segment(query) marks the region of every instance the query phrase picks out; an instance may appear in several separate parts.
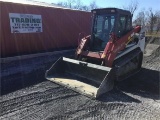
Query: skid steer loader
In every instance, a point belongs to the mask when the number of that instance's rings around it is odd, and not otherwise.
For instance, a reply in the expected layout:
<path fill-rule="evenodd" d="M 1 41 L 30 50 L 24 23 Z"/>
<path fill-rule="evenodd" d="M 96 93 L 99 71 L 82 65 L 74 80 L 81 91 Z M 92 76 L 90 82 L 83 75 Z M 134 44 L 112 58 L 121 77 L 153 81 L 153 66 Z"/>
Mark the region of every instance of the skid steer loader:
<path fill-rule="evenodd" d="M 61 85 L 65 86 L 90 97 L 97 98 L 104 93 L 113 89 L 114 83 L 115 80 L 120 81 L 134 74 L 140 70 L 142 62 L 144 48 L 145 42 L 145 33 L 141 31 L 141 26 L 132 27 L 132 16 L 130 12 L 125 10 L 114 8 L 104 8 L 102 9 L 96 9 L 92 10 L 92 30 L 91 35 L 87 36 L 83 38 L 79 42 L 78 46 L 75 53 L 75 59 L 68 58 L 62 57 L 57 60 L 51 67 L 50 69 L 46 71 L 45 77 L 49 80 Z"/>

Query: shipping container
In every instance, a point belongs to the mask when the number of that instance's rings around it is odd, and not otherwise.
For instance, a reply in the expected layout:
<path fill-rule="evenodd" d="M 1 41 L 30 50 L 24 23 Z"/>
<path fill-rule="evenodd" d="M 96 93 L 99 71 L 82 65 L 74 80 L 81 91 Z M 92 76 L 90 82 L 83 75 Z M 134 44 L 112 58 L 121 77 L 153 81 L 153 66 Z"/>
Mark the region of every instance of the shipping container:
<path fill-rule="evenodd" d="M 43 4 L 44 3 L 38 4 L 40 3 L 32 4 L 30 0 L 30 2 L 12 2 L 8 1 L 0 0 L 0 47 L 1 57 L 18 56 L 16 55 L 30 54 L 42 52 L 46 52 L 65 49 L 72 48 L 76 47 L 78 43 L 78 39 L 79 33 L 83 32 L 87 34 L 86 35 L 90 34 L 91 29 L 91 13 L 89 12 L 74 10 L 69 9 L 65 8 L 60 8 L 55 6 Z"/>

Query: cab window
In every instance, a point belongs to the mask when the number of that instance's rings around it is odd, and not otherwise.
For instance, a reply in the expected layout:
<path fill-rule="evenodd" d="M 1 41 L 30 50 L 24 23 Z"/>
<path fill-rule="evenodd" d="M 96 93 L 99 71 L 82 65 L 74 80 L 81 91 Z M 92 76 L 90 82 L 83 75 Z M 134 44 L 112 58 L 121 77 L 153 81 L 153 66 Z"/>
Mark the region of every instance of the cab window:
<path fill-rule="evenodd" d="M 118 36 L 121 37 L 124 33 L 126 29 L 126 20 L 127 20 L 125 16 L 120 16 L 120 18 L 118 24 Z"/>
<path fill-rule="evenodd" d="M 128 16 L 126 28 L 127 31 L 130 31 L 132 26 L 131 25 L 131 21 L 132 23 L 131 19 L 132 18 Z"/>
<path fill-rule="evenodd" d="M 120 18 L 118 24 L 118 37 L 121 37 L 122 36 L 131 30 L 132 26 L 131 25 L 132 20 L 131 22 L 131 17 L 126 15 L 127 16 L 120 16 Z"/>

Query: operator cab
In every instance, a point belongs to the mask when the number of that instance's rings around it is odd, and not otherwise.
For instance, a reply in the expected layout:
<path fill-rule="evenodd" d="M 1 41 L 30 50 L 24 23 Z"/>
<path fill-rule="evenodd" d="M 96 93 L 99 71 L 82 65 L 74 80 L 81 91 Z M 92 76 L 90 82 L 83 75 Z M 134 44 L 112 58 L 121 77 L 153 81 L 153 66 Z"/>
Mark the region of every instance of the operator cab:
<path fill-rule="evenodd" d="M 92 10 L 93 17 L 92 26 L 91 44 L 90 45 L 91 50 L 96 52 L 97 51 L 104 51 L 106 45 L 110 38 L 110 34 L 113 33 L 119 38 L 120 38 L 124 35 L 131 30 L 132 30 L 132 16 L 130 12 L 128 11 L 115 8 L 106 8 L 102 9 L 96 9 Z"/>

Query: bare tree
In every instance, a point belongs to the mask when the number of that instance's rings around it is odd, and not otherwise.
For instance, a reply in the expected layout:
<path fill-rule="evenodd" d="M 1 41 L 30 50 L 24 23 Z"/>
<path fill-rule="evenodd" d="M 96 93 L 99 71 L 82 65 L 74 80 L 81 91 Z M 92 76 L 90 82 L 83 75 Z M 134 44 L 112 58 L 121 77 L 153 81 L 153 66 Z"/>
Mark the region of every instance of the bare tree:
<path fill-rule="evenodd" d="M 67 3 L 65 2 L 58 2 L 57 5 L 63 7 L 67 7 Z"/>
<path fill-rule="evenodd" d="M 147 23 L 147 19 L 146 12 L 145 8 L 141 9 L 141 10 L 137 15 L 134 21 L 132 22 L 136 25 L 142 25 L 140 26 L 145 27 Z"/>
<path fill-rule="evenodd" d="M 156 25 L 158 18 L 157 13 L 155 12 L 153 12 L 152 8 L 149 8 L 148 15 L 148 23 L 150 31 L 150 33 L 152 33 L 155 25 Z"/>
<path fill-rule="evenodd" d="M 138 2 L 136 1 L 131 0 L 133 1 L 129 2 L 131 3 L 126 6 L 123 6 L 123 9 L 130 11 L 133 16 L 135 12 L 138 8 Z"/>
<path fill-rule="evenodd" d="M 95 0 L 94 0 L 90 3 L 89 7 L 90 5 L 90 10 L 98 8 L 98 7 Z"/>
<path fill-rule="evenodd" d="M 75 4 L 75 0 L 67 0 L 67 2 L 58 2 L 57 5 L 63 7 L 69 8 L 73 8 L 74 4 Z"/>
<path fill-rule="evenodd" d="M 67 0 L 67 2 L 58 2 L 57 5 L 60 6 L 68 8 L 81 10 L 86 11 L 90 11 L 90 10 L 98 8 L 97 4 L 96 4 L 95 0 L 92 1 L 89 5 L 90 6 L 82 5 L 84 4 L 80 1 L 82 0 Z"/>
<path fill-rule="evenodd" d="M 84 5 L 83 5 L 80 10 L 86 11 L 90 11 L 90 8 L 88 6 Z"/>
<path fill-rule="evenodd" d="M 156 27 L 157 25 L 156 32 L 157 34 L 160 30 L 160 11 L 158 11 L 156 12 L 157 20 L 157 24 Z"/>
<path fill-rule="evenodd" d="M 75 4 L 74 8 L 80 10 L 82 10 L 83 2 L 82 4 L 81 0 L 76 0 L 75 3 Z"/>
<path fill-rule="evenodd" d="M 73 8 L 73 4 L 75 4 L 75 0 L 67 0 L 68 6 L 68 8 Z"/>
<path fill-rule="evenodd" d="M 140 26 L 145 27 L 146 32 L 148 32 L 152 33 L 154 30 L 155 32 L 156 30 L 157 34 L 160 29 L 160 11 L 153 11 L 152 8 L 149 8 L 149 10 L 142 9 L 137 15 L 135 19 L 135 21 L 133 21 L 133 24 L 138 25 L 142 25 Z"/>

